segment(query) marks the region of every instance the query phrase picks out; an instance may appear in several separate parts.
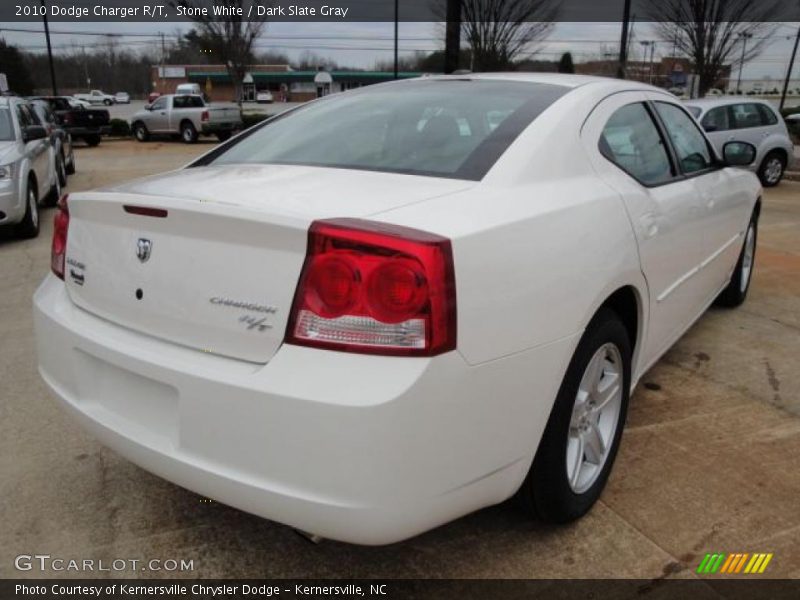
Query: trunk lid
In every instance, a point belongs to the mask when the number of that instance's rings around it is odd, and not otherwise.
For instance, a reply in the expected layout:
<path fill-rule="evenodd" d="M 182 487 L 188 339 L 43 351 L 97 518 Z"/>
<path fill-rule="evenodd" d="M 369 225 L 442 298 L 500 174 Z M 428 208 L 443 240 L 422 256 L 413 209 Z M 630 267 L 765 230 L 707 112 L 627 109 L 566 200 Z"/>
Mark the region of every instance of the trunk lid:
<path fill-rule="evenodd" d="M 266 363 L 281 345 L 305 255 L 308 227 L 314 219 L 337 217 L 362 217 L 471 187 L 472 182 L 390 174 L 290 166 L 228 166 L 186 169 L 97 191 L 70 195 L 70 221 L 65 279 L 69 295 L 78 306 L 111 322 L 191 348 L 258 363 Z M 136 206 L 167 210 L 166 217 L 136 214 Z"/>

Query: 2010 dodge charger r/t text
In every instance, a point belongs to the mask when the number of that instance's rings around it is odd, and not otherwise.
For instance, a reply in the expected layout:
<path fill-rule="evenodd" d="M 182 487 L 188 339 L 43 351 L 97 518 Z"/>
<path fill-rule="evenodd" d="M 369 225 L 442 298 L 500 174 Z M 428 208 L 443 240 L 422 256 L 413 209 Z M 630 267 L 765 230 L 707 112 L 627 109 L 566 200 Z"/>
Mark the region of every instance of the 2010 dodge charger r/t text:
<path fill-rule="evenodd" d="M 729 142 L 719 157 L 692 116 L 668 93 L 633 82 L 565 75 L 488 74 L 428 77 L 332 95 L 282 114 L 227 141 L 181 170 L 63 198 L 55 216 L 51 272 L 35 294 L 35 324 L 41 375 L 66 409 L 106 445 L 153 473 L 216 500 L 323 537 L 364 544 L 392 543 L 515 495 L 531 513 L 548 522 L 567 522 L 586 513 L 602 492 L 619 446 L 631 391 L 641 376 L 714 301 L 731 307 L 744 301 L 752 274 L 761 191 L 758 179 L 744 167 L 756 157 L 752 144 Z"/>

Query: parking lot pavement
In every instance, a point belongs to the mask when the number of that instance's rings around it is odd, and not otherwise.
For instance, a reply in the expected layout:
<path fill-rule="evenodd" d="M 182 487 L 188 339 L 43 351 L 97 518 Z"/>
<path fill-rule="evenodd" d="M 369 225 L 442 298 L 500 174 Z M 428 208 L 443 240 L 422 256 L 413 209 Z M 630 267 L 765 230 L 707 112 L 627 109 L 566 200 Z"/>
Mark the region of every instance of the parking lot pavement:
<path fill-rule="evenodd" d="M 45 211 L 39 239 L 17 242 L 5 232 L 0 239 L 0 389 L 0 532 L 0 577 L 38 576 L 13 570 L 13 557 L 22 552 L 109 561 L 116 558 L 194 560 L 194 571 L 169 575 L 207 577 L 463 577 L 467 578 L 590 577 L 692 577 L 705 552 L 774 552 L 767 576 L 800 578 L 800 513 L 797 496 L 800 484 L 800 368 L 800 183 L 787 182 L 765 193 L 754 279 L 748 301 L 738 310 L 711 309 L 644 378 L 633 399 L 618 461 L 599 504 L 582 521 L 563 527 L 546 526 L 526 519 L 509 503 L 478 512 L 406 542 L 374 549 L 326 541 L 316 547 L 285 527 L 212 502 L 151 475 L 105 449 L 61 412 L 36 374 L 30 298 L 48 269 L 52 211 Z M 78 173 L 70 181 L 69 192 L 180 166 L 210 146 L 120 141 L 77 151 Z M 121 576 L 162 576 L 166 573 L 122 572 Z"/>

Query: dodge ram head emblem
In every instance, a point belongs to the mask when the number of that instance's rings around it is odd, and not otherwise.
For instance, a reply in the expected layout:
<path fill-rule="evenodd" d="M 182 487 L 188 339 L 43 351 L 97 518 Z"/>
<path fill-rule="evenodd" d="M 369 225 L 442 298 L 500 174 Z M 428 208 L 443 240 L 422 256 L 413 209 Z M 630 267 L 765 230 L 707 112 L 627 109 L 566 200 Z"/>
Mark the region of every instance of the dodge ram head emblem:
<path fill-rule="evenodd" d="M 140 262 L 144 263 L 150 258 L 152 246 L 152 242 L 150 240 L 143 238 L 139 238 L 137 242 L 137 246 L 136 255 Z"/>

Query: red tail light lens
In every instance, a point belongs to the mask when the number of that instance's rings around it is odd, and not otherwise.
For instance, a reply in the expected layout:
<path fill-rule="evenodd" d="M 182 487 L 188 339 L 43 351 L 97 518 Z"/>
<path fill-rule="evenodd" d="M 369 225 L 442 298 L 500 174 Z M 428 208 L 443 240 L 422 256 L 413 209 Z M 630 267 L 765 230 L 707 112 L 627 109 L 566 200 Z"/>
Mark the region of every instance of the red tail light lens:
<path fill-rule="evenodd" d="M 209 120 L 210 117 L 209 112 L 210 111 L 204 110 L 201 114 L 201 121 L 205 122 Z"/>
<path fill-rule="evenodd" d="M 57 204 L 54 222 L 54 228 L 51 249 L 51 268 L 53 273 L 60 278 L 64 280 L 65 274 L 65 257 L 67 242 L 67 236 L 70 216 L 68 206 L 68 195 L 66 194 L 60 198 Z"/>
<path fill-rule="evenodd" d="M 456 295 L 451 242 L 446 238 L 414 229 L 355 219 L 335 219 L 314 222 L 310 228 L 307 254 L 288 324 L 286 339 L 287 343 L 355 352 L 415 356 L 431 356 L 454 349 L 456 345 Z"/>

